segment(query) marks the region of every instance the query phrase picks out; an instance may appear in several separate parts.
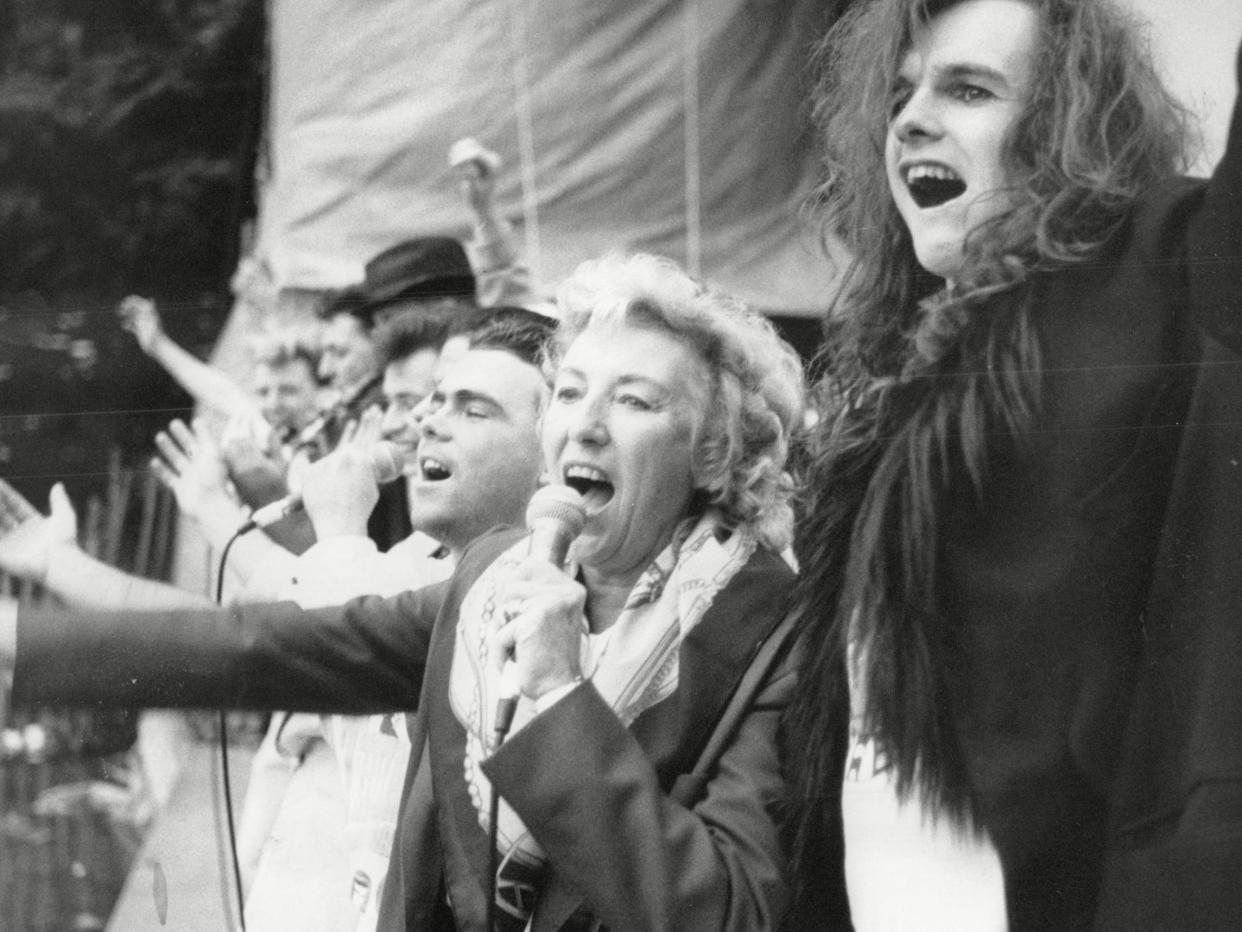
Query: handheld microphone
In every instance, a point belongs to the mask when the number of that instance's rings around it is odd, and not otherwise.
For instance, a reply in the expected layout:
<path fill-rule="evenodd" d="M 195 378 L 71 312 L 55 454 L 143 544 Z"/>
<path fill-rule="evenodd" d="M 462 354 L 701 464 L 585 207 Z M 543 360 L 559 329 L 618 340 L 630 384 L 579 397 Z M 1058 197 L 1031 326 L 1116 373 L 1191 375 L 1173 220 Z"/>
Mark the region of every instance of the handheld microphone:
<path fill-rule="evenodd" d="M 531 532 L 528 554 L 545 560 L 560 570 L 564 567 L 569 547 L 582 532 L 586 522 L 585 504 L 581 495 L 573 488 L 563 485 L 551 485 L 540 488 L 533 495 L 526 511 L 526 523 Z M 502 705 L 507 702 L 513 707 L 520 692 L 517 668 L 511 657 L 505 663 L 502 673 L 500 694 Z M 507 710 L 511 721 L 513 708 Z"/>
<path fill-rule="evenodd" d="M 401 475 L 404 467 L 404 458 L 399 447 L 389 441 L 381 441 L 366 449 L 375 482 L 380 485 L 393 481 Z M 237 534 L 244 534 L 256 528 L 265 528 L 303 509 L 304 505 L 302 495 L 294 493 L 256 509 L 239 529 Z"/>
<path fill-rule="evenodd" d="M 581 495 L 571 487 L 563 485 L 548 485 L 537 490 L 532 497 L 525 514 L 526 524 L 531 533 L 528 551 L 530 555 L 542 558 L 558 568 L 563 568 L 569 547 L 577 536 L 581 534 L 586 522 L 585 504 Z"/>

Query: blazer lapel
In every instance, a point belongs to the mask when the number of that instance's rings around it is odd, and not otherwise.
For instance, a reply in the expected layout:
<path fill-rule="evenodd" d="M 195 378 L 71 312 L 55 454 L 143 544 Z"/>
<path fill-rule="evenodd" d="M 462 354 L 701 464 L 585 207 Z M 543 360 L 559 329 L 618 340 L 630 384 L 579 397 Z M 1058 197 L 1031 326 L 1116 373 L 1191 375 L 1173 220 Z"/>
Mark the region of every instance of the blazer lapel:
<path fill-rule="evenodd" d="M 663 790 L 669 793 L 678 777 L 691 771 L 729 699 L 759 648 L 784 615 L 793 573 L 780 558 L 760 549 L 721 591 L 701 621 L 682 642 L 679 654 L 679 686 L 674 694 L 639 717 L 630 729 L 656 767 Z M 557 932 L 584 903 L 583 897 L 557 873 L 550 863 L 533 915 L 532 932 Z"/>
<path fill-rule="evenodd" d="M 776 624 L 784 617 L 788 593 L 793 574 L 779 557 L 759 549 L 719 594 L 701 622 L 683 640 L 679 656 L 680 670 L 677 694 L 679 716 L 674 753 L 667 762 L 652 754 L 653 748 L 643 747 L 657 764 L 663 789 L 667 792 L 678 777 L 692 770 L 724 709 L 750 663 Z"/>

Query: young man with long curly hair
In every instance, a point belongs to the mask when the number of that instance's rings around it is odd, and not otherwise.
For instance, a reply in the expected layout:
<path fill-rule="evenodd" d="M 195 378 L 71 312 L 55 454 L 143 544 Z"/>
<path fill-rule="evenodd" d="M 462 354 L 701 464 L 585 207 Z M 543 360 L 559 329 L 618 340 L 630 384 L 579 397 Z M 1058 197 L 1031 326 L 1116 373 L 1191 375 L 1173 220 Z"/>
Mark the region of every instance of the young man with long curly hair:
<path fill-rule="evenodd" d="M 856 6 L 826 38 L 818 106 L 828 174 L 818 198 L 828 227 L 851 255 L 827 329 L 821 425 L 798 548 L 802 613 L 814 655 L 791 720 L 795 841 L 804 907 L 828 926 L 847 898 L 856 929 L 1235 929 L 1242 912 L 1242 688 L 1238 688 L 1242 493 L 1242 360 L 1242 126 L 1236 116 L 1227 152 L 1210 183 L 1183 178 L 1184 113 L 1160 82 L 1135 22 L 1107 0 L 876 0 Z"/>

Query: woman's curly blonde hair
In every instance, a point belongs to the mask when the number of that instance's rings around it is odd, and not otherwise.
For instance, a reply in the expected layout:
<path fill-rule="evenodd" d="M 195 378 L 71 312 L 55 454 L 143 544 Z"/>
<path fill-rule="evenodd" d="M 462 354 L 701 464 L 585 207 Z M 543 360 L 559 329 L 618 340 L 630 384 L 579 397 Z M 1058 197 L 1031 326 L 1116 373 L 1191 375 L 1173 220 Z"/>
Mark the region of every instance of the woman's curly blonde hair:
<path fill-rule="evenodd" d="M 699 505 L 717 507 L 731 526 L 745 528 L 769 549 L 780 550 L 791 541 L 793 480 L 786 469 L 791 437 L 801 424 L 805 394 L 801 360 L 765 317 L 730 296 L 713 292 L 691 278 L 672 261 L 643 253 L 625 257 L 612 256 L 582 263 L 557 291 L 561 322 L 548 353 L 549 369 L 554 371 L 564 351 L 587 328 L 610 322 L 664 329 L 694 348 L 706 363 L 711 377 L 695 466 Z"/>

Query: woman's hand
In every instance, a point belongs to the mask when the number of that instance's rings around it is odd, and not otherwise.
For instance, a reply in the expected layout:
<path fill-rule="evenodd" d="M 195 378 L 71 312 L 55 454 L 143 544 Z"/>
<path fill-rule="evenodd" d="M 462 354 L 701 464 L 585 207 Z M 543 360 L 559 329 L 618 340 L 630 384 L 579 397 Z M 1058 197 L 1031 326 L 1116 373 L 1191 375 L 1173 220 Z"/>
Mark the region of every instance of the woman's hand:
<path fill-rule="evenodd" d="M 587 630 L 584 610 L 586 594 L 585 588 L 543 559 L 529 557 L 518 566 L 500 594 L 502 623 L 492 635 L 493 654 L 500 666 L 511 657 L 517 669 L 521 692 L 531 699 L 536 699 L 551 691 L 581 678 L 580 658 L 583 638 Z"/>
<path fill-rule="evenodd" d="M 149 354 L 163 335 L 162 322 L 155 303 L 149 299 L 135 295 L 130 295 L 123 299 L 118 307 L 118 313 L 123 328 L 133 333 L 141 349 Z"/>
<path fill-rule="evenodd" d="M 22 496 L 6 482 L 0 479 L 0 569 L 12 574 L 40 584 L 45 583 L 55 551 L 60 547 L 77 547 L 77 517 L 62 483 L 54 485 L 49 496 L 50 514 L 44 517 Z"/>

